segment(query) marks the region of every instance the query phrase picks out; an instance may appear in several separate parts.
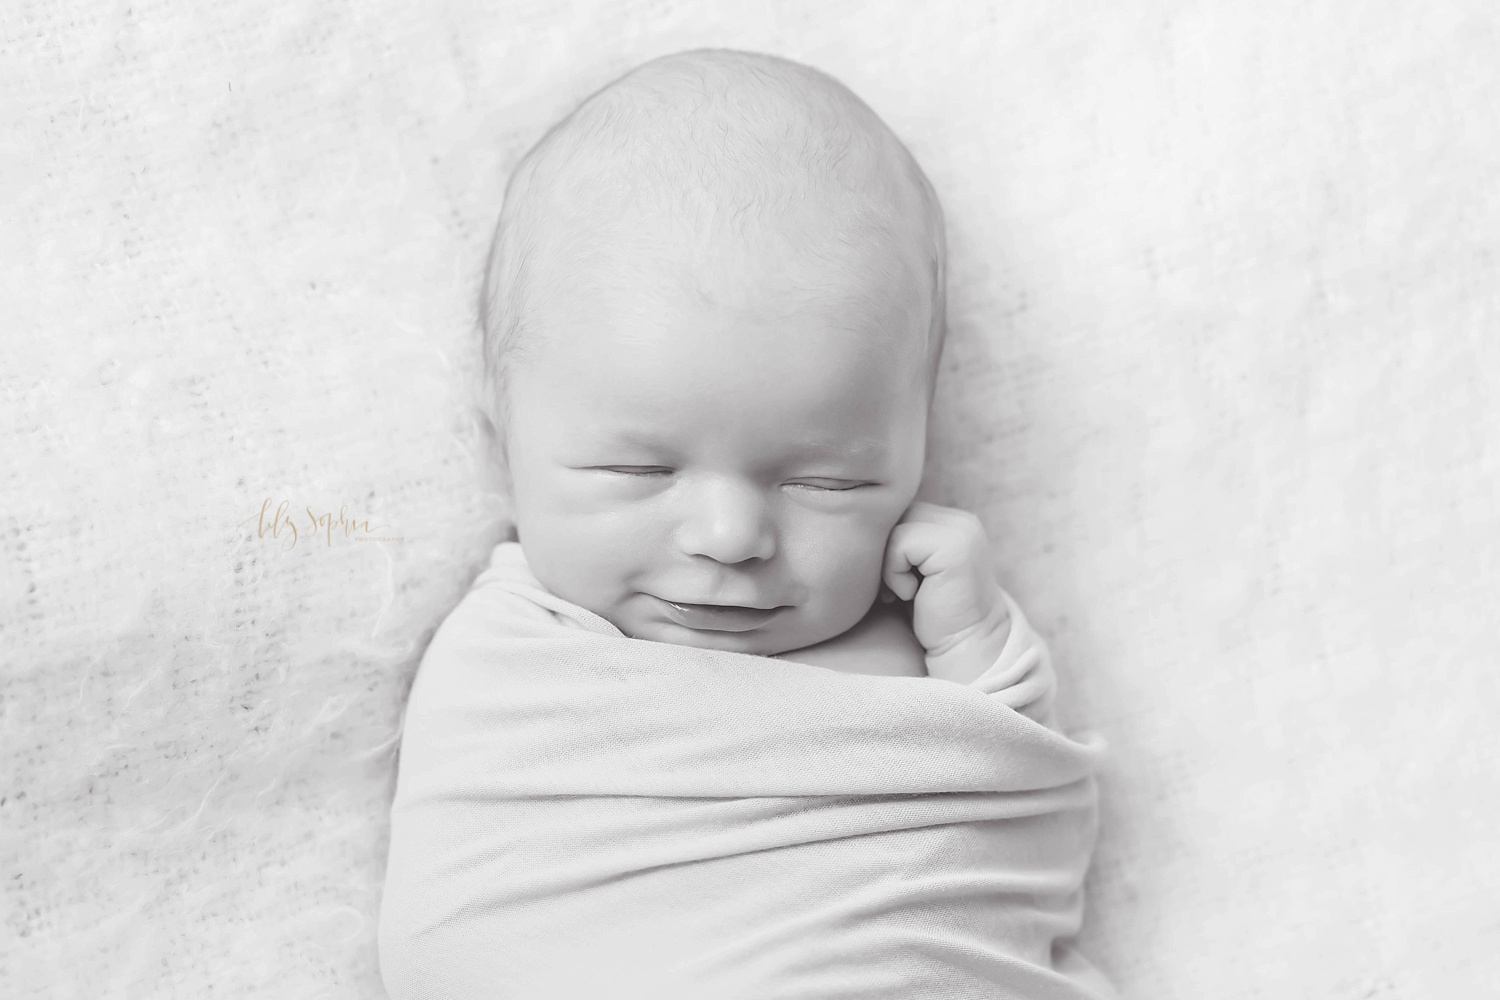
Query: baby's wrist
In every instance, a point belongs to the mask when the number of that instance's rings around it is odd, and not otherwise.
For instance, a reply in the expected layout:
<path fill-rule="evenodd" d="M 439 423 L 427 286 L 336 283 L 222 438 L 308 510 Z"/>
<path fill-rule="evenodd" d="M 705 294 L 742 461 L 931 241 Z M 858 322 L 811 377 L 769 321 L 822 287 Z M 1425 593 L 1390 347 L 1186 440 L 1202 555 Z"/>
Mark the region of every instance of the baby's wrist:
<path fill-rule="evenodd" d="M 1011 624 L 1008 608 L 1001 602 L 986 619 L 927 653 L 926 663 L 929 676 L 964 684 L 973 682 L 999 660 L 1010 634 Z"/>

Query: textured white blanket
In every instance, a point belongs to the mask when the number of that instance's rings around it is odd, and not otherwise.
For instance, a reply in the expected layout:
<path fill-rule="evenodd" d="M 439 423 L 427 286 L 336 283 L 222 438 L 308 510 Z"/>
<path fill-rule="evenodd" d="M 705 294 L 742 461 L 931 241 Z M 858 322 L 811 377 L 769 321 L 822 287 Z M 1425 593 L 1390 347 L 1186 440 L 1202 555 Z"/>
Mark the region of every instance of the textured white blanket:
<path fill-rule="evenodd" d="M 1096 1000 L 1113 994 L 1071 945 L 1080 923 L 1083 879 L 1094 841 L 1097 741 L 1076 742 L 1049 726 L 1053 676 L 1045 646 L 1012 602 L 1012 632 L 999 662 L 969 686 L 934 679 L 846 674 L 790 661 L 628 639 L 608 621 L 545 592 L 529 573 L 518 544 L 507 541 L 436 635 L 422 662 L 407 709 L 380 932 L 382 972 L 392 998 L 679 997 L 707 1000 L 1049 997 Z"/>

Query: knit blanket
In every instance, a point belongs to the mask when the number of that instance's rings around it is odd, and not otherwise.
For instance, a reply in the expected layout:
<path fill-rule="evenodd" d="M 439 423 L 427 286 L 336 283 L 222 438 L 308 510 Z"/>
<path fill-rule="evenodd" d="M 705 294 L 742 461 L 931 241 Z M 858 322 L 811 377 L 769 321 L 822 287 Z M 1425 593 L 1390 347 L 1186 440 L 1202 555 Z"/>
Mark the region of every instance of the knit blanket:
<path fill-rule="evenodd" d="M 852 674 L 780 659 L 627 638 L 607 620 L 547 593 L 528 571 L 518 544 L 506 542 L 438 631 L 420 664 L 405 716 L 379 940 L 382 974 L 391 997 L 509 997 L 880 998 L 955 997 L 1098 998 L 1113 994 L 1073 946 L 1096 826 L 1094 778 L 1102 746 L 1058 732 L 1051 715 L 1052 671 L 1046 648 L 1012 601 L 1012 631 L 998 663 L 968 686 L 936 679 Z"/>

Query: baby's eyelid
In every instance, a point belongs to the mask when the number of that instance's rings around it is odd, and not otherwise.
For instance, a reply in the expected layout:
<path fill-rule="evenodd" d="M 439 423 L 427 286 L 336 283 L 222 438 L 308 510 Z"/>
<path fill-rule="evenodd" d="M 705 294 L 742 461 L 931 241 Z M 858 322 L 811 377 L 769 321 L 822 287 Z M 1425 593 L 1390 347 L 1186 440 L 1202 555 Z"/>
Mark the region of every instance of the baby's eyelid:
<path fill-rule="evenodd" d="M 874 484 L 862 481 L 846 480 L 818 477 L 807 477 L 799 480 L 790 481 L 786 485 L 831 492 L 847 491 Z M 674 470 L 668 467 L 651 466 L 608 465 L 592 467 L 593 469 L 627 475 L 644 477 L 673 474 Z"/>
<path fill-rule="evenodd" d="M 636 466 L 613 465 L 594 467 L 603 471 L 607 471 L 630 475 L 649 475 L 666 474 L 674 471 L 669 468 L 657 466 Z"/>
<path fill-rule="evenodd" d="M 865 482 L 812 477 L 805 479 L 789 482 L 787 485 L 830 491 L 847 491 L 871 484 Z"/>

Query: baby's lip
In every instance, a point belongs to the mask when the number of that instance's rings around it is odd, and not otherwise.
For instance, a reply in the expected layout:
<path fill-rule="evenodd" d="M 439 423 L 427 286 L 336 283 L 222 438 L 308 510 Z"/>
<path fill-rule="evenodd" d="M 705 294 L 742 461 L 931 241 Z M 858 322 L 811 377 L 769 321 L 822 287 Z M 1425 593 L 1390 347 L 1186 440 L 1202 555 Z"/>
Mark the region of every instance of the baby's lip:
<path fill-rule="evenodd" d="M 759 607 L 718 604 L 697 604 L 671 601 L 659 597 L 665 615 L 678 624 L 695 630 L 733 632 L 747 631 L 762 625 L 789 606 Z"/>

